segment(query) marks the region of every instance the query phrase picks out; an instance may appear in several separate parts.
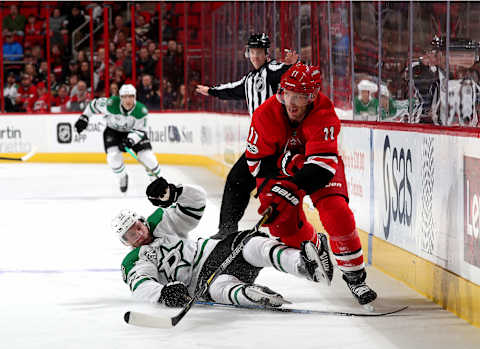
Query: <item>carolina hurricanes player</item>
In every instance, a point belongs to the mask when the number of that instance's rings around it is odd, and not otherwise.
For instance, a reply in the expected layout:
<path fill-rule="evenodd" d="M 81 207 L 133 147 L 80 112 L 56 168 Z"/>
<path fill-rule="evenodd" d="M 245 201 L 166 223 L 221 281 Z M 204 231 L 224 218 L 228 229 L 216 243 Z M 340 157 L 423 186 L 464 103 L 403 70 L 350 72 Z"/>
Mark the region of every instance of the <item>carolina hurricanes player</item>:
<path fill-rule="evenodd" d="M 303 196 L 309 195 L 318 212 L 322 223 L 330 237 L 330 246 L 338 265 L 351 292 L 361 305 L 366 304 L 376 299 L 377 295 L 370 287 L 365 284 L 366 275 L 361 244 L 356 228 L 354 216 L 348 205 L 348 195 L 342 158 L 338 155 L 337 140 L 341 125 L 331 101 L 319 91 L 320 83 L 320 71 L 315 67 L 297 63 L 283 75 L 278 93 L 271 97 L 254 112 L 247 141 L 247 149 L 246 156 L 250 171 L 257 178 L 257 190 L 261 204 L 259 213 L 264 212 L 269 205 L 275 210 L 267 225 L 272 235 L 279 237 L 281 241 L 290 246 L 299 248 L 305 241 L 310 241 L 317 247 L 320 258 L 330 280 L 333 276 L 333 267 L 329 267 L 325 260 L 325 256 L 328 252 L 324 235 L 315 232 L 313 227 L 306 219 L 302 206 Z"/>

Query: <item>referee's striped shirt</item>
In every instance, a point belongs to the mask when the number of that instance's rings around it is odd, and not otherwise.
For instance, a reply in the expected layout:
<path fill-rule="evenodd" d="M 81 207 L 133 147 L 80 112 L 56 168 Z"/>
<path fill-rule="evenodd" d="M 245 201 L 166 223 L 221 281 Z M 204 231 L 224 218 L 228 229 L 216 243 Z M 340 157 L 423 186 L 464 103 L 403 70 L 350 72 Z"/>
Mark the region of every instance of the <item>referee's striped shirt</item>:
<path fill-rule="evenodd" d="M 251 117 L 254 110 L 270 97 L 276 93 L 282 76 L 291 66 L 283 63 L 279 63 L 274 60 L 269 61 L 271 62 L 267 62 L 258 69 L 251 71 L 239 81 L 221 84 L 214 87 L 210 87 L 208 93 L 213 96 L 222 99 L 233 99 L 237 100 L 241 99 L 245 99 L 247 104 L 248 111 Z"/>

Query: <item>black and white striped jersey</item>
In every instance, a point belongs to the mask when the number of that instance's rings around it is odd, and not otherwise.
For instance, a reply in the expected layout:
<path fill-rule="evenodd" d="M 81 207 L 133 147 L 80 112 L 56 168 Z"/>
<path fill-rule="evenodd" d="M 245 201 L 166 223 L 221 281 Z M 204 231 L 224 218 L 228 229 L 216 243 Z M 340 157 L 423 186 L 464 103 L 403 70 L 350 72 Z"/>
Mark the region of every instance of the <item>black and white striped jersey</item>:
<path fill-rule="evenodd" d="M 283 63 L 279 63 L 274 60 L 269 61 L 271 62 L 267 62 L 258 69 L 251 71 L 239 81 L 222 84 L 209 88 L 208 94 L 226 100 L 234 99 L 236 100 L 245 99 L 248 111 L 251 117 L 254 110 L 270 97 L 276 93 L 282 76 L 291 66 Z"/>

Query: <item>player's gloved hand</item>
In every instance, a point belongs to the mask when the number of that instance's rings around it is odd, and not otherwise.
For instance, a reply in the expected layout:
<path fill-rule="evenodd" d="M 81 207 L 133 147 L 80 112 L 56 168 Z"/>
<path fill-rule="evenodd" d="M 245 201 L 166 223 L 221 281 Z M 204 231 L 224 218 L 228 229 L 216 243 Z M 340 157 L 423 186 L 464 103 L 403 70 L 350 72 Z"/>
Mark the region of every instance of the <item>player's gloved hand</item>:
<path fill-rule="evenodd" d="M 161 176 L 147 186 L 146 195 L 153 205 L 158 206 L 165 208 L 169 207 L 175 202 L 176 202 L 183 190 L 183 187 L 178 187 L 173 184 L 169 183 Z"/>
<path fill-rule="evenodd" d="M 295 211 L 302 201 L 302 199 L 305 194 L 303 190 L 300 190 L 296 184 L 287 180 L 275 180 L 265 188 L 259 196 L 260 202 L 261 204 L 258 210 L 259 214 L 263 215 L 266 211 L 268 207 L 272 207 L 272 212 L 265 225 L 279 224 L 284 221 L 288 220 L 291 213 Z"/>
<path fill-rule="evenodd" d="M 79 119 L 75 122 L 74 126 L 78 134 L 79 134 L 87 128 L 89 120 L 89 117 L 83 114 L 79 117 Z"/>
<path fill-rule="evenodd" d="M 133 149 L 132 148 L 135 144 L 134 140 L 129 137 L 124 137 L 126 138 L 123 138 L 120 144 L 121 147 L 124 151 L 127 148 Z"/>
<path fill-rule="evenodd" d="M 282 175 L 289 176 L 294 176 L 296 172 L 303 168 L 305 160 L 305 156 L 301 154 L 293 154 L 289 151 L 284 152 L 278 159 L 277 166 L 281 169 Z"/>
<path fill-rule="evenodd" d="M 160 295 L 159 302 L 163 304 L 168 307 L 183 307 L 191 298 L 189 294 L 188 290 L 184 283 L 179 281 L 175 281 L 166 284 L 162 289 Z"/>

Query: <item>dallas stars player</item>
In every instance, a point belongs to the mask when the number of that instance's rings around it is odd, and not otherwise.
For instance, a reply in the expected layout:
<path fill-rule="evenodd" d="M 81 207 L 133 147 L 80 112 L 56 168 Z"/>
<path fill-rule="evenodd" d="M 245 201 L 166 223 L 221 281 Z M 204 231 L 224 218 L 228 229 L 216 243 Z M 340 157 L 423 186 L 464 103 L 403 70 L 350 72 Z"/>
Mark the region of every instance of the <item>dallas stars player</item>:
<path fill-rule="evenodd" d="M 135 298 L 153 303 L 161 303 L 170 307 L 179 307 L 185 305 L 198 287 L 205 282 L 249 231 L 233 233 L 223 240 L 200 238 L 194 241 L 187 238 L 188 232 L 196 227 L 203 214 L 206 202 L 206 194 L 203 189 L 189 185 L 177 186 L 159 177 L 147 187 L 147 197 L 156 206 L 161 206 L 146 219 L 131 210 L 122 210 L 112 221 L 112 228 L 124 244 L 134 248 L 124 259 L 122 263 L 123 278 L 130 288 Z M 256 233 L 248 240 L 241 253 L 232 262 L 226 270 L 211 283 L 205 298 L 219 303 L 249 305 L 259 304 L 276 307 L 288 302 L 279 294 L 266 287 L 253 283 L 262 267 L 272 266 L 281 271 L 319 282 L 320 268 L 321 263 L 315 248 L 311 242 L 304 243 L 301 250 L 289 247 L 260 233 Z"/>
<path fill-rule="evenodd" d="M 104 114 L 107 125 L 103 134 L 104 146 L 107 157 L 107 162 L 113 171 L 118 177 L 120 185 L 120 192 L 125 193 L 128 188 L 128 175 L 124 163 L 122 153 L 125 147 L 131 148 L 137 155 L 139 159 L 152 171 L 147 174 L 152 178 L 157 177 L 160 172 L 160 167 L 156 158 L 152 151 L 152 147 L 148 138 L 146 131 L 146 126 L 148 111 L 144 105 L 136 100 L 136 90 L 134 86 L 129 84 L 124 84 L 119 91 L 119 96 L 113 96 L 109 98 L 101 98 L 93 99 L 86 108 L 75 124 L 75 128 L 79 134 L 88 127 L 89 117 L 95 114 Z"/>

